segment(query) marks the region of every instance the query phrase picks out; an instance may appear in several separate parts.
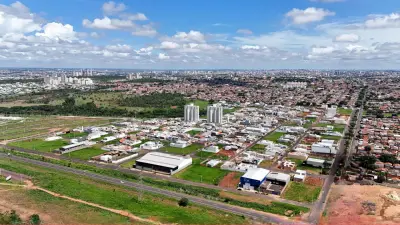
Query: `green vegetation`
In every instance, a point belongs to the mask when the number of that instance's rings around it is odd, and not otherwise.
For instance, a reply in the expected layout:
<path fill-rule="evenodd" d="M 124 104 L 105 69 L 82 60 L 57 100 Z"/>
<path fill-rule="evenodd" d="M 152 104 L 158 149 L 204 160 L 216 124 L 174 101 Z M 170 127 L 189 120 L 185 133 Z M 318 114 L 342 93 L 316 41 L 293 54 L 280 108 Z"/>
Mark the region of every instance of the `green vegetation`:
<path fill-rule="evenodd" d="M 249 149 L 256 152 L 264 153 L 265 151 L 265 145 L 260 144 L 256 144 L 254 145 Z"/>
<path fill-rule="evenodd" d="M 165 144 L 167 145 L 162 148 L 159 150 L 169 153 L 179 154 L 184 155 L 190 154 L 202 148 L 203 146 L 199 144 L 192 144 L 184 148 L 178 148 L 169 146 L 169 144 Z"/>
<path fill-rule="evenodd" d="M 124 168 L 129 169 L 133 167 L 134 164 L 135 166 L 136 160 L 130 160 L 125 162 L 121 164 L 120 163 L 120 167 Z"/>
<path fill-rule="evenodd" d="M 314 126 L 318 127 L 322 127 L 333 126 L 333 130 L 334 132 L 338 132 L 343 133 L 345 129 L 346 125 L 340 124 L 330 124 L 324 123 L 320 123 Z"/>
<path fill-rule="evenodd" d="M 223 113 L 226 114 L 232 113 L 238 110 L 239 109 L 241 108 L 239 107 L 235 107 L 233 108 L 229 108 L 231 109 L 225 108 L 223 109 Z"/>
<path fill-rule="evenodd" d="M 51 152 L 51 151 L 59 149 L 59 148 L 69 144 L 68 142 L 64 140 L 46 141 L 39 139 L 35 139 L 31 140 L 28 140 L 16 142 L 12 142 L 8 144 L 8 145 L 21 148 L 35 150 L 42 152 Z"/>
<path fill-rule="evenodd" d="M 174 106 L 178 106 L 182 107 L 186 104 L 186 100 L 183 95 L 179 94 L 167 93 L 153 93 L 149 95 L 148 95 L 129 97 L 125 97 L 127 98 L 120 99 L 119 103 L 121 106 L 138 107 L 145 107 L 164 108 L 168 108 Z"/>
<path fill-rule="evenodd" d="M 88 160 L 93 157 L 96 156 L 100 155 L 106 152 L 106 151 L 100 149 L 96 147 L 90 147 L 88 148 L 87 148 L 75 151 L 72 152 L 67 154 L 69 157 L 84 160 Z"/>
<path fill-rule="evenodd" d="M 229 171 L 222 170 L 218 168 L 207 167 L 199 164 L 197 163 L 192 163 L 194 164 L 190 166 L 182 171 L 181 171 L 174 175 L 175 177 L 180 179 L 193 181 L 196 182 L 218 185 L 221 179 L 229 173 Z"/>
<path fill-rule="evenodd" d="M 18 214 L 17 214 L 15 210 L 13 210 L 10 212 L 0 213 L 0 224 L 22 224 L 22 220 Z"/>
<path fill-rule="evenodd" d="M 264 140 L 268 140 L 270 141 L 277 142 L 277 140 L 282 136 L 286 134 L 282 132 L 274 132 L 269 134 L 265 137 L 264 136 Z"/>
<path fill-rule="evenodd" d="M 175 200 L 146 192 L 142 194 L 133 189 L 125 188 L 96 181 L 68 174 L 23 163 L 16 164 L 7 160 L 0 159 L 0 167 L 31 176 L 35 184 L 46 189 L 65 195 L 116 209 L 126 210 L 140 217 L 145 218 L 150 217 L 164 223 L 193 224 L 226 224 L 230 223 L 241 224 L 246 222 L 242 217 L 229 214 L 215 210 L 210 210 L 204 207 L 193 205 L 186 207 L 180 207 Z"/>
<path fill-rule="evenodd" d="M 84 137 L 88 135 L 88 133 L 86 132 L 69 132 L 71 133 L 68 133 L 61 135 L 63 138 L 73 139 L 72 138 Z"/>
<path fill-rule="evenodd" d="M 196 100 L 192 103 L 195 103 L 193 104 L 199 106 L 200 111 L 201 110 L 204 110 L 208 108 L 206 107 L 210 104 L 209 103 L 208 101 L 200 100 Z"/>
<path fill-rule="evenodd" d="M 190 195 L 203 197 L 217 201 L 226 202 L 226 198 L 222 197 L 224 192 L 223 193 L 217 190 L 197 186 L 193 186 L 171 181 L 163 180 L 158 180 L 147 177 L 143 177 L 145 178 L 140 179 L 143 183 L 152 186 L 169 190 L 184 193 Z M 40 160 L 51 163 L 78 169 L 83 170 L 89 171 L 94 173 L 103 174 L 108 176 L 115 177 L 134 182 L 139 182 L 139 177 L 131 173 L 126 173 L 116 170 L 99 168 L 97 167 L 84 164 L 76 163 L 65 160 L 59 160 L 21 152 L 4 150 L 0 149 L 0 151 L 7 153 L 11 153 L 17 156 L 28 158 L 36 160 Z M 241 206 L 255 209 L 260 210 L 264 210 L 263 205 L 259 206 L 254 204 L 248 205 L 240 200 L 243 196 L 239 195 L 237 200 L 228 202 L 229 204 Z M 1 158 L 0 160 L 0 167 L 5 169 L 12 170 L 11 168 L 7 166 L 1 164 Z M 201 160 L 195 158 L 193 163 L 199 164 Z M 296 207 L 294 206 L 288 205 L 288 207 Z M 14 170 L 12 171 L 19 172 L 19 170 Z"/>
<path fill-rule="evenodd" d="M 195 130 L 191 130 L 187 132 L 185 132 L 191 135 L 192 136 L 194 136 L 202 132 L 200 131 Z"/>
<path fill-rule="evenodd" d="M 251 208 L 262 211 L 280 215 L 287 216 L 294 216 L 309 212 L 309 208 L 289 204 L 280 202 L 272 202 L 269 205 L 261 204 L 253 202 L 241 202 L 229 198 L 225 198 L 225 202 L 236 205 L 244 207 Z"/>
<path fill-rule="evenodd" d="M 35 135 L 42 134 L 47 134 L 51 131 L 52 132 L 59 131 L 65 129 L 71 129 L 75 128 L 79 126 L 87 126 L 105 124 L 115 121 L 114 119 L 94 118 L 73 117 L 75 118 L 68 117 L 48 116 L 45 117 L 41 116 L 31 116 L 23 119 L 25 120 L 17 121 L 8 121 L 5 123 L 0 124 L 0 140 L 8 140 Z M 4 112 L 0 108 L 0 113 Z M 63 112 L 58 114 L 64 114 Z M 46 112 L 43 114 L 47 114 Z"/>
<path fill-rule="evenodd" d="M 351 115 L 352 111 L 352 109 L 348 108 L 347 109 L 343 108 L 338 108 L 338 112 L 340 115 L 349 116 Z"/>
<path fill-rule="evenodd" d="M 286 160 L 289 160 L 295 163 L 296 164 L 296 168 L 300 170 L 305 170 L 310 173 L 319 174 L 323 171 L 322 170 L 321 168 L 313 167 L 308 165 L 304 165 L 303 162 L 305 161 L 298 159 L 290 158 L 286 158 Z"/>
<path fill-rule="evenodd" d="M 343 137 L 337 136 L 325 135 L 321 135 L 321 138 L 324 139 L 338 141 Z"/>
<path fill-rule="evenodd" d="M 291 182 L 287 188 L 283 195 L 284 198 L 290 200 L 302 202 L 313 202 L 317 200 L 319 196 L 321 189 L 321 187 L 309 185 L 303 183 L 295 182 Z"/>

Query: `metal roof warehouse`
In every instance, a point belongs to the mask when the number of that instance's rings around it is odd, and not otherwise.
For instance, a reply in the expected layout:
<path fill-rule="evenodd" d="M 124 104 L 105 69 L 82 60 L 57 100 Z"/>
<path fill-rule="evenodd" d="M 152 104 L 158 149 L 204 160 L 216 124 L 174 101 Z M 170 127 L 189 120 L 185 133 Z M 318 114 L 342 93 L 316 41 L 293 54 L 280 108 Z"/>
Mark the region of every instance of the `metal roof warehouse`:
<path fill-rule="evenodd" d="M 171 175 L 187 167 L 192 164 L 192 157 L 187 157 L 158 152 L 150 152 L 145 155 L 140 159 L 136 161 L 135 169 L 137 169 L 153 171 L 171 174 Z"/>

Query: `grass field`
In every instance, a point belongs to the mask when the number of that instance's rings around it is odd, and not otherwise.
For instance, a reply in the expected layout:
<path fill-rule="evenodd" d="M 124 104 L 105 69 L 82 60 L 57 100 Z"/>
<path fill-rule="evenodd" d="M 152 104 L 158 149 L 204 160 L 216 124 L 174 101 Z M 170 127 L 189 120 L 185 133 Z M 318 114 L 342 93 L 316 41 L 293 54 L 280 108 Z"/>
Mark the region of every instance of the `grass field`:
<path fill-rule="evenodd" d="M 338 108 L 337 112 L 341 115 L 347 116 L 351 115 L 352 111 L 352 109 Z"/>
<path fill-rule="evenodd" d="M 129 169 L 133 167 L 133 165 L 135 165 L 136 160 L 130 160 L 125 162 L 121 164 L 120 163 L 120 167 L 124 168 Z"/>
<path fill-rule="evenodd" d="M 61 135 L 63 138 L 67 138 L 71 139 L 73 138 L 84 137 L 88 135 L 88 133 L 86 132 L 71 132 L 69 133 L 68 133 Z"/>
<path fill-rule="evenodd" d="M 111 212 L 60 198 L 55 197 L 38 190 L 33 190 L 19 189 L 1 186 L 0 187 L 0 192 L 8 194 L 2 194 L 1 203 L 11 208 L 16 210 L 23 220 L 27 222 L 29 216 L 34 213 L 39 214 L 43 224 L 131 224 L 128 218 Z"/>
<path fill-rule="evenodd" d="M 214 168 L 203 166 L 197 163 L 193 163 L 193 165 L 192 165 L 180 172 L 174 175 L 176 178 L 197 182 L 218 185 L 221 179 L 229 173 L 229 171 L 222 170 L 218 168 Z"/>
<path fill-rule="evenodd" d="M 193 104 L 199 106 L 200 110 L 203 109 L 207 109 L 207 107 L 209 104 L 209 102 L 208 101 L 200 100 L 196 100 L 192 103 L 195 103 Z"/>
<path fill-rule="evenodd" d="M 10 160 L 0 159 L 0 167 L 9 170 L 28 175 L 33 177 L 33 182 L 39 186 L 61 194 L 91 202 L 115 209 L 127 210 L 137 216 L 144 218 L 150 218 L 165 223 L 190 224 L 241 224 L 249 222 L 242 218 L 242 217 L 192 204 L 187 207 L 179 207 L 176 200 L 166 197 L 148 193 L 138 193 L 136 190 L 108 184 L 101 182 L 60 172 L 23 163 L 10 162 Z M 37 201 L 45 201 L 39 199 Z"/>
<path fill-rule="evenodd" d="M 277 140 L 282 136 L 286 134 L 282 132 L 274 132 L 269 134 L 265 137 L 264 136 L 264 140 L 268 140 L 270 141 L 277 142 Z"/>
<path fill-rule="evenodd" d="M 9 140 L 24 137 L 40 134 L 47 134 L 59 131 L 67 130 L 72 129 L 77 127 L 94 125 L 107 124 L 116 120 L 112 119 L 98 118 L 76 117 L 68 117 L 50 116 L 44 117 L 36 116 L 32 116 L 20 121 L 9 121 L 5 123 L 0 124 L 0 140 Z"/>
<path fill-rule="evenodd" d="M 71 152 L 72 153 L 69 153 L 65 154 L 69 156 L 69 157 L 84 160 L 88 160 L 93 157 L 101 154 L 107 152 L 96 147 L 90 147 L 88 148 L 87 148 Z"/>
<path fill-rule="evenodd" d="M 338 141 L 343 137 L 335 136 L 325 135 L 321 135 L 321 138 L 324 139 Z"/>
<path fill-rule="evenodd" d="M 331 126 L 335 127 L 333 129 L 333 131 L 343 133 L 345 129 L 346 125 L 340 124 L 332 124 L 321 123 L 314 125 L 317 127 L 324 127 Z"/>
<path fill-rule="evenodd" d="M 317 186 L 309 185 L 303 183 L 295 182 L 291 182 L 285 191 L 283 195 L 283 198 L 290 200 L 301 202 L 313 202 L 317 200 L 320 192 L 321 191 L 321 187 Z"/>
<path fill-rule="evenodd" d="M 260 144 L 256 144 L 254 145 L 249 149 L 252 151 L 263 153 L 265 152 L 265 145 Z"/>
<path fill-rule="evenodd" d="M 28 140 L 16 142 L 12 142 L 7 145 L 23 148 L 26 149 L 36 150 L 42 152 L 50 152 L 54 150 L 58 149 L 61 147 L 69 144 L 68 142 L 64 140 L 46 141 L 45 141 L 41 139 L 35 139 L 31 140 Z"/>
<path fill-rule="evenodd" d="M 202 132 L 200 131 L 195 130 L 191 130 L 185 133 L 192 135 L 190 136 L 194 136 Z"/>
<path fill-rule="evenodd" d="M 203 146 L 198 144 L 192 144 L 188 146 L 185 148 L 178 148 L 169 146 L 169 144 L 165 144 L 163 148 L 160 149 L 160 151 L 163 151 L 169 153 L 185 155 L 190 154 L 202 148 L 203 148 Z"/>
<path fill-rule="evenodd" d="M 317 174 L 319 174 L 323 171 L 321 170 L 323 169 L 314 167 L 310 166 L 301 164 L 305 161 L 298 159 L 290 158 L 286 158 L 286 160 L 289 160 L 296 163 L 296 168 L 300 170 L 305 170 L 310 173 Z"/>

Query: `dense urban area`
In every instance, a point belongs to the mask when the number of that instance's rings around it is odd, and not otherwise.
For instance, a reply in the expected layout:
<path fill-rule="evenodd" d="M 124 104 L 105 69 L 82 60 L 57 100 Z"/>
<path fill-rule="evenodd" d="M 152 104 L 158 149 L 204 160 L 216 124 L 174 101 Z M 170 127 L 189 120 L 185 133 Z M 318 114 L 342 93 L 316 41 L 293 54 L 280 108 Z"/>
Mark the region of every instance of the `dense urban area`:
<path fill-rule="evenodd" d="M 192 70 L 160 71 L 77 69 L 33 69 L 0 69 L 0 185 L 0 210 L 12 210 L 0 215 L 0 223 L 28 221 L 32 224 L 49 223 L 90 223 L 109 224 L 130 223 L 173 224 L 350 224 L 400 223 L 400 71 L 288 70 Z"/>

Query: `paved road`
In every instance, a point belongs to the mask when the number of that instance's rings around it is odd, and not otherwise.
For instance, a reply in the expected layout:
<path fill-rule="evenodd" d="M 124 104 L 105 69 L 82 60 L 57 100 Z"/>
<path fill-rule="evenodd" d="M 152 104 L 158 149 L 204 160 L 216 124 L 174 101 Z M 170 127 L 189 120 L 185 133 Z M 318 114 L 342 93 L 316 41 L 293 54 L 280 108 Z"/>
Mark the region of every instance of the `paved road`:
<path fill-rule="evenodd" d="M 333 164 L 330 170 L 329 176 L 328 177 L 325 181 L 323 187 L 321 191 L 320 198 L 315 202 L 308 219 L 308 222 L 314 224 L 318 224 L 324 210 L 329 192 L 330 189 L 334 181 L 334 178 L 337 171 L 339 167 L 339 164 L 342 158 L 346 156 L 344 152 L 345 144 L 345 139 L 343 138 L 342 137 L 339 147 L 338 151 Z M 348 131 L 349 125 L 347 125 L 344 132 L 342 133 L 344 134 Z M 354 113 L 354 109 L 353 111 L 350 118 L 351 118 Z"/>
<path fill-rule="evenodd" d="M 44 156 L 51 158 L 63 159 L 82 164 L 99 167 L 99 168 L 117 170 L 125 173 L 129 173 L 143 176 L 161 180 L 168 180 L 168 181 L 180 183 L 192 186 L 196 186 L 223 191 L 227 191 L 239 194 L 241 195 L 252 196 L 256 198 L 260 198 L 265 199 L 271 201 L 277 201 L 295 205 L 311 208 L 313 204 L 298 202 L 280 198 L 273 195 L 265 195 L 255 194 L 251 192 L 238 191 L 234 188 L 226 188 L 218 186 L 202 183 L 193 182 L 185 180 L 178 179 L 170 176 L 158 174 L 147 172 L 142 172 L 138 170 L 133 170 L 121 168 L 116 165 L 108 164 L 102 164 L 90 162 L 82 160 L 69 158 L 66 156 L 32 150 L 25 149 L 17 147 L 2 145 L 0 143 L 0 148 L 12 150 L 33 154 Z"/>
<path fill-rule="evenodd" d="M 36 165 L 57 170 L 63 172 L 71 173 L 77 175 L 97 180 L 116 185 L 119 185 L 144 191 L 159 194 L 173 198 L 180 199 L 184 197 L 188 198 L 191 202 L 211 208 L 231 213 L 238 215 L 243 215 L 247 217 L 269 223 L 286 224 L 307 224 L 301 222 L 295 221 L 291 221 L 285 218 L 274 215 L 240 207 L 235 206 L 201 198 L 188 195 L 167 190 L 165 190 L 153 187 L 138 183 L 136 183 L 98 174 L 72 168 L 35 160 L 25 158 L 11 155 L 9 156 L 3 153 L 0 153 L 0 157 L 5 158 L 9 157 L 13 160 L 20 162 L 30 163 Z"/>

